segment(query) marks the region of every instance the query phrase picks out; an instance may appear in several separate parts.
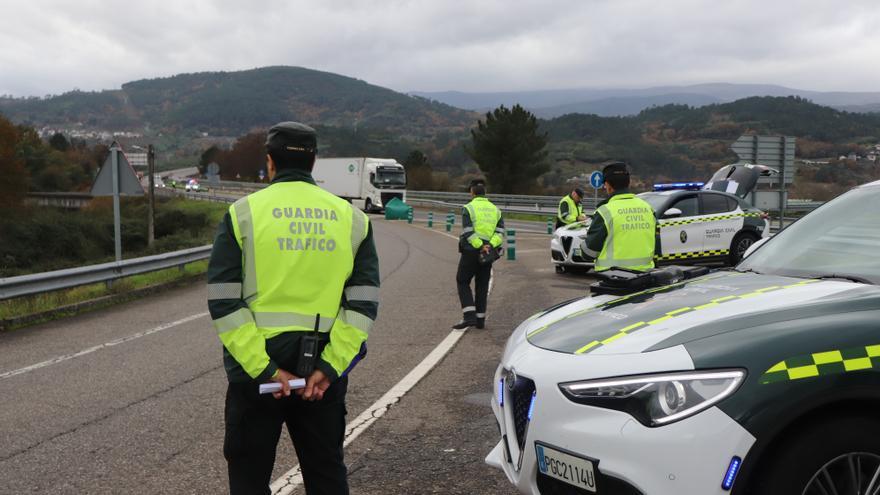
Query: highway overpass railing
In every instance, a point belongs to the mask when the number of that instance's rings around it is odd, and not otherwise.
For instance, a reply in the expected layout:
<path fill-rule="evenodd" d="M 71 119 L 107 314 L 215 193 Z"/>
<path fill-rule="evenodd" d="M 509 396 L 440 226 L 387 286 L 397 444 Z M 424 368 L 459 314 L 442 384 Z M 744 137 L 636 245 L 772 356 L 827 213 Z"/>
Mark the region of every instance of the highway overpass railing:
<path fill-rule="evenodd" d="M 71 288 L 89 284 L 102 282 L 111 283 L 116 280 L 135 275 L 176 267 L 182 268 L 189 263 L 210 258 L 211 245 L 204 246 L 133 259 L 41 273 L 4 278 L 0 278 L 0 300 Z"/>

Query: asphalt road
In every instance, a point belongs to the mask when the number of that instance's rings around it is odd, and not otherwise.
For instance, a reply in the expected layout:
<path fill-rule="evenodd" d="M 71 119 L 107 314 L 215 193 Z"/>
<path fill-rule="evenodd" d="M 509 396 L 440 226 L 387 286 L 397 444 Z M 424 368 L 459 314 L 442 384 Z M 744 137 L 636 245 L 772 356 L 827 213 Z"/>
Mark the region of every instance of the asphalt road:
<path fill-rule="evenodd" d="M 227 484 L 222 448 L 225 382 L 219 342 L 207 316 L 205 286 L 198 283 L 120 306 L 0 335 L 0 493 L 225 493 Z M 503 475 L 482 463 L 497 439 L 497 430 L 489 406 L 493 373 L 508 335 L 520 321 L 555 302 L 584 293 L 591 279 L 582 275 L 555 275 L 549 260 L 549 235 L 519 234 L 517 240 L 518 260 L 496 262 L 486 330 L 471 329 L 427 376 L 347 448 L 352 494 L 468 493 L 497 494 L 512 493 Z M 348 399 L 349 421 L 357 416 L 399 381 L 450 333 L 450 326 L 461 318 L 454 281 L 457 258 L 456 241 L 437 223 L 431 232 L 424 225 L 389 222 L 374 216 L 382 279 L 380 314 L 369 340 L 370 354 L 351 375 Z M 283 435 L 273 480 L 294 467 L 297 462 L 291 446 Z"/>

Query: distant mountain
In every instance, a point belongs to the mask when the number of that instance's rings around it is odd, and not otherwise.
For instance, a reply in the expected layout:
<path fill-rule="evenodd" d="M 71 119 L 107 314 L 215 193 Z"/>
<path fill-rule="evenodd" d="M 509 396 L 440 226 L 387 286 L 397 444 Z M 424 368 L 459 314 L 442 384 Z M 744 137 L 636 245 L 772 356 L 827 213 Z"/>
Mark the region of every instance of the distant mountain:
<path fill-rule="evenodd" d="M 36 98 L 18 99 L 0 98 L 0 111 L 14 121 L 38 126 L 78 126 L 92 129 L 160 132 L 204 132 L 214 135 L 236 136 L 284 120 L 297 120 L 315 125 L 380 128 L 395 131 L 408 136 L 432 135 L 438 132 L 467 129 L 475 120 L 474 114 L 445 104 L 403 94 L 349 77 L 297 67 L 278 66 L 235 72 L 205 72 L 124 83 L 121 89 L 96 92 L 74 91 L 46 99 Z"/>
<path fill-rule="evenodd" d="M 591 114 L 608 117 L 617 116 L 635 115 L 643 110 L 651 107 L 672 104 L 688 105 L 698 107 L 722 102 L 723 101 L 713 96 L 698 94 L 666 94 L 662 95 L 638 97 L 613 97 L 550 107 L 537 108 L 532 112 L 541 118 L 549 119 L 572 113 Z"/>
<path fill-rule="evenodd" d="M 795 89 L 775 85 L 753 84 L 710 83 L 686 86 L 666 86 L 637 89 L 578 89 L 484 93 L 440 92 L 412 92 L 411 94 L 451 105 L 462 109 L 485 111 L 503 104 L 509 106 L 518 103 L 537 114 L 549 118 L 566 114 L 590 112 L 595 109 L 598 115 L 613 116 L 634 115 L 651 106 L 670 104 L 687 104 L 695 106 L 727 102 L 758 96 L 797 96 L 808 99 L 817 104 L 858 111 L 863 106 L 880 105 L 880 92 L 823 92 Z M 686 95 L 693 103 L 684 100 L 682 95 Z"/>

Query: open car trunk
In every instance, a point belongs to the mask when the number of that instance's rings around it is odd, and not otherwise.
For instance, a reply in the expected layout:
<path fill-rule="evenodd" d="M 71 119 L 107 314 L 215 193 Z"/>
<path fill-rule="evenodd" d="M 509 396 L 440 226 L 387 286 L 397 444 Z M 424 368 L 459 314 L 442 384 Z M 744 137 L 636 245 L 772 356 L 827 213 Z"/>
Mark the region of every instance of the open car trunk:
<path fill-rule="evenodd" d="M 756 188 L 759 177 L 777 175 L 778 171 L 764 165 L 744 163 L 735 163 L 723 167 L 717 171 L 705 185 L 702 189 L 707 190 L 721 191 L 733 194 L 743 199 Z"/>

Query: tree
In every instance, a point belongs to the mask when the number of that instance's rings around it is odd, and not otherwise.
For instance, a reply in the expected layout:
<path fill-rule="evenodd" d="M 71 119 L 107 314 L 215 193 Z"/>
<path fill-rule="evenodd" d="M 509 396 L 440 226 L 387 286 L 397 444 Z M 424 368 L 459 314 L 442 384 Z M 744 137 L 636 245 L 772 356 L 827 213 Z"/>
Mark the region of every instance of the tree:
<path fill-rule="evenodd" d="M 490 188 L 502 193 L 528 192 L 534 185 L 537 178 L 549 170 L 549 166 L 545 161 L 546 155 L 547 133 L 538 133 L 538 123 L 536 117 L 517 104 L 511 109 L 502 106 L 487 114 L 485 122 L 478 120 L 477 129 L 471 130 L 472 146 L 466 147 L 466 152 L 478 165 L 481 171 L 487 176 Z"/>
<path fill-rule="evenodd" d="M 208 148 L 201 154 L 198 167 L 200 171 L 203 175 L 207 169 L 207 168 L 210 163 L 215 162 L 221 153 L 221 151 L 216 145 L 212 145 Z"/>
<path fill-rule="evenodd" d="M 62 133 L 56 132 L 51 137 L 49 140 L 49 145 L 56 150 L 64 152 L 70 148 L 70 143 L 67 139 Z"/>
<path fill-rule="evenodd" d="M 433 187 L 433 172 L 432 168 L 428 162 L 428 158 L 420 150 L 412 150 L 403 163 L 407 176 L 407 187 L 411 190 L 431 190 Z"/>
<path fill-rule="evenodd" d="M 238 176 L 246 180 L 256 180 L 260 170 L 265 170 L 266 164 L 266 151 L 265 146 L 266 132 L 254 132 L 239 138 L 231 150 L 221 152 L 214 157 L 221 168 L 221 176 L 229 178 L 234 178 Z"/>
<path fill-rule="evenodd" d="M 14 207 L 20 205 L 28 188 L 29 177 L 24 165 L 24 160 L 19 156 L 18 149 L 19 134 L 18 129 L 10 122 L 0 115 L 0 175 L 2 179 L 0 183 L 0 209 Z"/>

